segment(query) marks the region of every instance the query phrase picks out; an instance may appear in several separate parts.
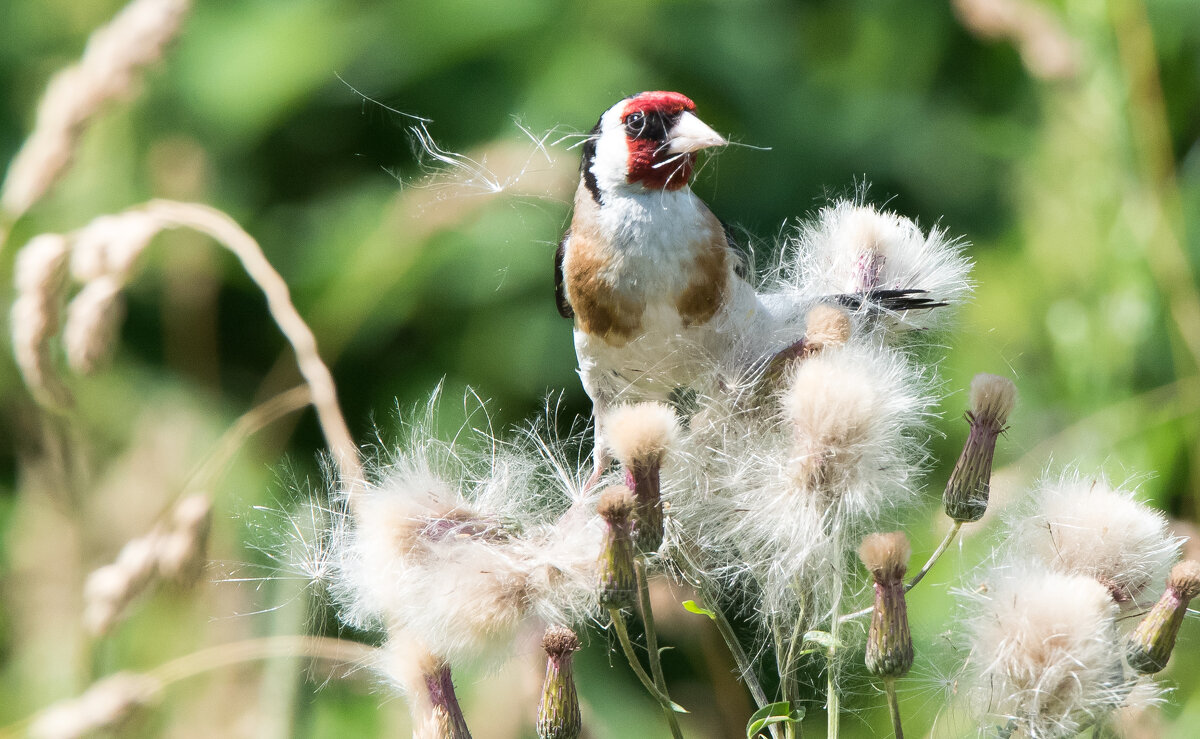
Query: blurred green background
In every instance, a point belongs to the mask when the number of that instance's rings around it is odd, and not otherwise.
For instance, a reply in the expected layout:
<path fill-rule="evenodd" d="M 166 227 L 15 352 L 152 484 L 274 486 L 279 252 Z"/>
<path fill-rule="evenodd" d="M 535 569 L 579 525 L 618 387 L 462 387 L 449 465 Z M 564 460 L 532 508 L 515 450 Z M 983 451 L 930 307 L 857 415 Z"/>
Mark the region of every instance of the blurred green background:
<path fill-rule="evenodd" d="M 552 307 L 552 254 L 569 216 L 578 156 L 568 139 L 539 151 L 532 140 L 585 132 L 616 99 L 649 88 L 689 94 L 705 121 L 741 144 L 705 161 L 694 187 L 719 216 L 744 230 L 764 254 L 804 215 L 869 183 L 868 199 L 968 240 L 978 291 L 943 342 L 946 398 L 929 481 L 929 513 L 911 526 L 918 554 L 938 539 L 936 500 L 964 436 L 962 387 L 980 370 L 1013 376 L 1023 398 L 999 451 L 998 497 L 1011 496 L 1043 470 L 1070 463 L 1138 481 L 1146 496 L 1187 528 L 1200 512 L 1200 102 L 1200 4 L 1193 0 L 690 2 L 200 0 L 164 61 L 149 71 L 135 100 L 111 106 L 85 135 L 75 166 L 49 197 L 15 225 L 1 262 L 6 285 L 16 247 L 37 233 L 76 229 L 95 217 L 159 196 L 206 202 L 231 214 L 257 239 L 285 278 L 332 366 L 352 431 L 366 442 L 445 378 L 444 426 L 456 425 L 467 385 L 486 398 L 500 427 L 540 414 L 546 395 L 565 391 L 565 419 L 589 412 L 576 377 L 570 327 Z M 81 578 L 145 528 L 229 424 L 250 406 L 299 382 L 290 354 L 238 264 L 192 235 L 171 234 L 156 241 L 129 291 L 129 310 L 112 368 L 93 378 L 72 380 L 80 404 L 65 426 L 81 461 L 78 506 L 56 505 L 39 470 L 52 450 L 9 358 L 0 364 L 0 695 L 0 727 L 119 669 L 145 669 L 200 647 L 253 635 L 337 630 L 331 616 L 309 601 L 302 574 L 271 559 L 285 522 L 277 515 L 319 482 L 320 434 L 310 414 L 256 435 L 217 487 L 213 564 L 198 592 L 159 591 L 139 602 L 114 637 L 92 644 L 78 630 Z M 362 672 L 335 678 L 304 661 L 283 660 L 219 671 L 173 686 L 164 705 L 127 731 L 136 736 L 385 736 L 405 733 L 405 709 Z M 120 9 L 115 0 L 4 0 L 0 13 L 0 161 L 9 160 L 30 130 L 37 101 L 52 73 L 77 59 L 89 33 Z M 977 535 L 911 601 L 920 657 L 901 703 L 911 735 L 959 736 L 970 728 L 941 709 L 954 690 L 940 646 L 956 625 L 946 613 L 954 572 L 987 549 Z M 699 736 L 738 736 L 748 703 L 723 673 L 725 663 L 703 617 L 663 615 L 675 698 L 696 711 L 685 728 Z M 659 736 L 660 718 L 595 632 L 579 660 L 591 737 Z M 468 717 L 477 737 L 530 737 L 537 673 L 523 657 L 504 667 L 459 672 Z M 1188 623 L 1166 681 L 1178 687 L 1167 706 L 1136 718 L 1136 736 L 1192 736 L 1200 714 L 1200 632 Z M 438 145 L 481 163 L 477 172 L 448 168 L 414 154 L 412 119 L 388 109 L 423 117 Z M 844 725 L 847 736 L 886 734 L 882 698 L 865 682 Z M 824 734 L 815 705 L 805 735 Z"/>

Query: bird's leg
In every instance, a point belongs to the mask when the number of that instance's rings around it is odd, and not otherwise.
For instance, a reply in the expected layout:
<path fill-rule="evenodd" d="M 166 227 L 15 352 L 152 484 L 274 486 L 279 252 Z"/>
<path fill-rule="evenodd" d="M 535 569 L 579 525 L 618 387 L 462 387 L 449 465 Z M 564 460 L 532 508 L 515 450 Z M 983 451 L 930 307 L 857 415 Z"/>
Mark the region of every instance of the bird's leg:
<path fill-rule="evenodd" d="M 611 455 L 599 447 L 594 450 L 593 456 L 594 460 L 594 468 L 592 474 L 585 483 L 583 488 L 585 492 L 589 491 L 596 487 L 606 472 L 612 461 Z"/>
<path fill-rule="evenodd" d="M 594 403 L 593 413 L 595 426 L 593 457 L 594 465 L 592 474 L 584 484 L 584 492 L 590 491 L 597 486 L 613 461 L 604 432 L 604 425 L 602 420 L 607 413 L 607 404 Z"/>

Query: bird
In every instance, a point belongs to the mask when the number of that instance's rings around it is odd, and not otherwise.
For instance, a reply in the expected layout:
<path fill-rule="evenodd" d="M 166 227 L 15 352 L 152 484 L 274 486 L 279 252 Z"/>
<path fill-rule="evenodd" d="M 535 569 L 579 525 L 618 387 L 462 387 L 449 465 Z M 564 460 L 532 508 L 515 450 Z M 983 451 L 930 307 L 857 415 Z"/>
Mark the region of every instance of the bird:
<path fill-rule="evenodd" d="M 605 111 L 584 140 L 572 219 L 555 253 L 555 298 L 560 315 L 574 321 L 574 342 L 582 385 L 593 403 L 595 445 L 592 484 L 596 483 L 611 462 L 604 421 L 609 411 L 617 403 L 676 400 L 715 367 L 741 365 L 797 353 L 796 331 L 803 331 L 803 311 L 780 310 L 780 296 L 759 296 L 747 278 L 747 263 L 728 230 L 690 186 L 700 152 L 725 146 L 730 142 L 698 117 L 694 101 L 679 92 L 645 91 L 623 99 Z M 937 306 L 914 290 L 890 290 L 830 297 L 829 302 L 857 310 L 870 303 L 883 311 Z M 799 316 L 799 323 L 780 316 Z"/>

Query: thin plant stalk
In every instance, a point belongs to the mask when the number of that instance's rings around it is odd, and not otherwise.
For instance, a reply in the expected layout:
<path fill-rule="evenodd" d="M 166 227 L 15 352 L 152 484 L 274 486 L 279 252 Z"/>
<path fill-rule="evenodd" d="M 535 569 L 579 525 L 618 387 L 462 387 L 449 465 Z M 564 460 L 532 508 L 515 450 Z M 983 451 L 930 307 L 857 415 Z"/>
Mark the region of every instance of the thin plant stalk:
<path fill-rule="evenodd" d="M 682 734 L 675 711 L 670 701 L 661 665 L 661 656 L 658 649 L 656 632 L 644 562 L 639 560 L 634 563 L 639 589 L 639 595 L 648 652 L 648 659 L 654 682 L 660 694 L 668 699 L 663 708 L 674 739 L 682 739 Z"/>
<path fill-rule="evenodd" d="M 784 699 L 789 703 L 789 710 L 795 710 L 799 702 L 799 686 L 795 674 L 796 646 L 803 641 L 803 633 L 805 613 L 803 607 L 792 628 L 792 632 L 788 644 L 788 648 L 780 672 L 780 676 Z M 799 724 L 790 721 L 785 723 L 785 735 L 786 739 L 802 736 L 802 729 Z"/>
<path fill-rule="evenodd" d="M 759 708 L 769 704 L 767 697 L 755 673 L 753 664 L 738 640 L 736 633 L 724 613 L 714 604 L 710 598 L 705 597 L 705 608 L 713 614 L 713 620 L 739 668 L 743 680 Z"/>
<path fill-rule="evenodd" d="M 827 656 L 827 700 L 826 704 L 827 720 L 827 739 L 837 739 L 839 735 L 840 721 L 840 707 L 836 687 L 836 649 L 840 620 L 835 616 L 832 621 L 831 632 L 831 644 L 828 649 Z"/>
<path fill-rule="evenodd" d="M 894 678 L 885 678 L 884 683 L 891 720 L 894 733 L 896 739 L 903 739 L 903 732 Z"/>
<path fill-rule="evenodd" d="M 332 374 L 318 353 L 315 336 L 292 302 L 288 285 L 266 258 L 257 242 L 225 213 L 205 205 L 154 199 L 141 208 L 147 214 L 160 219 L 168 226 L 185 227 L 208 235 L 235 255 L 249 276 L 264 294 L 272 317 L 294 350 L 300 373 L 311 390 L 313 406 L 338 470 L 341 481 L 353 492 L 364 478 L 357 447 L 353 440 L 340 407 Z M 349 499 L 353 506 L 358 497 L 352 494 Z"/>
<path fill-rule="evenodd" d="M 610 607 L 609 611 L 611 620 L 623 653 L 633 671 L 646 690 L 657 701 L 666 708 L 671 708 L 672 704 L 670 698 L 659 691 L 653 680 L 641 664 L 634 649 L 624 621 L 624 617 L 619 609 Z"/>

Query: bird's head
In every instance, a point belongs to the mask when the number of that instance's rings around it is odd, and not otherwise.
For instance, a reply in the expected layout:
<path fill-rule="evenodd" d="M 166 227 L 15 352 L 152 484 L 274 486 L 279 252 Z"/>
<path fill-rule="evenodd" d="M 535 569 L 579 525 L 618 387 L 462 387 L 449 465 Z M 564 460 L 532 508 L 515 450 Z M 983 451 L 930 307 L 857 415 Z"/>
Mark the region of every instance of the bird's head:
<path fill-rule="evenodd" d="M 650 190 L 673 190 L 686 186 L 690 180 L 698 151 L 706 148 L 725 145 L 727 141 L 695 115 L 695 104 L 685 96 L 676 92 L 654 91 L 640 93 L 620 101 L 602 115 L 584 146 L 582 172 L 585 184 L 598 201 L 601 191 L 626 187 L 640 187 Z"/>

